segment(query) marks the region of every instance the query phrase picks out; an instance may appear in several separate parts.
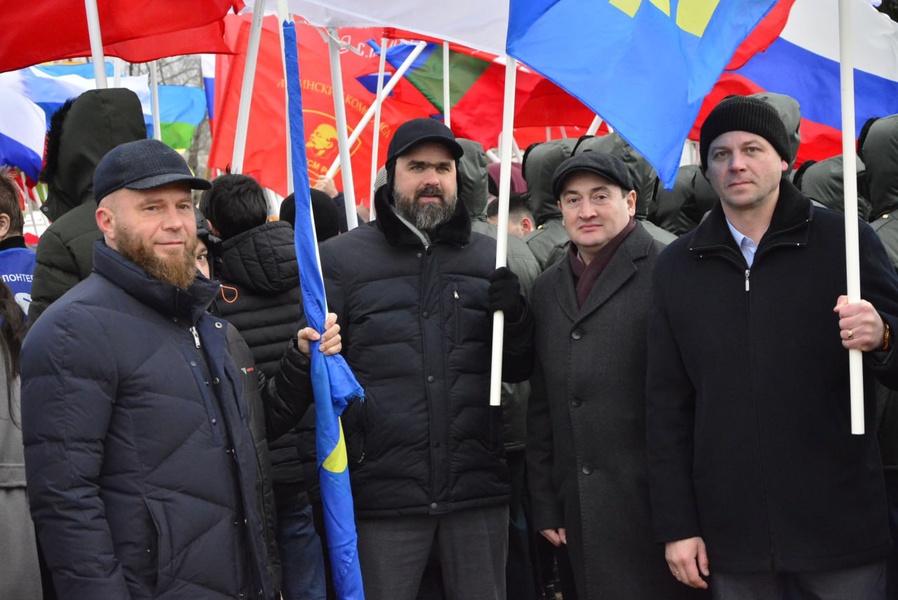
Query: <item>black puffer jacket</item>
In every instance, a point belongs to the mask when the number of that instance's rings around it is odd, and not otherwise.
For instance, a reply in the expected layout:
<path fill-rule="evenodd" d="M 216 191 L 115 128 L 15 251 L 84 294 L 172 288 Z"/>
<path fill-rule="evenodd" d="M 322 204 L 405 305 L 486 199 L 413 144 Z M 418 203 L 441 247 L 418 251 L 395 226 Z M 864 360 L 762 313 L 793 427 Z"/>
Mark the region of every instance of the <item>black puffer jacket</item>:
<path fill-rule="evenodd" d="M 240 332 L 252 352 L 256 365 L 266 377 L 275 373 L 286 348 L 293 345 L 303 313 L 300 285 L 293 237 L 294 231 L 288 222 L 276 221 L 258 226 L 222 242 L 221 291 L 214 302 L 214 312 L 225 318 Z M 287 484 L 298 490 L 308 488 L 308 474 L 314 474 L 314 454 L 302 461 L 297 451 L 297 433 L 290 432 L 269 444 L 273 478 L 278 495 L 292 493 L 291 489 L 282 488 Z M 314 407 L 303 419 L 314 426 Z"/>
<path fill-rule="evenodd" d="M 52 223 L 40 239 L 36 252 L 36 262 L 32 287 L 32 302 L 29 308 L 29 321 L 32 325 L 47 307 L 91 272 L 94 243 L 100 236 L 95 217 L 97 205 L 93 197 L 93 173 L 96 165 L 105 154 L 117 145 L 147 137 L 141 105 L 136 93 L 126 89 L 103 89 L 86 91 L 74 101 L 65 116 L 54 123 L 51 134 L 57 142 L 48 151 L 46 172 L 41 175 L 47 179 L 49 197 L 42 208 Z"/>
<path fill-rule="evenodd" d="M 435 231 L 428 243 L 398 219 L 386 186 L 375 195 L 378 220 L 321 244 L 321 258 L 330 309 L 340 315 L 344 355 L 366 392 L 366 402 L 353 404 L 343 415 L 356 513 L 368 517 L 445 513 L 470 507 L 505 503 L 509 492 L 503 454 L 500 413 L 488 404 L 492 316 L 488 309 L 488 279 L 495 266 L 495 240 L 470 231 L 471 221 L 463 201 L 459 200 L 454 216 Z M 532 364 L 532 318 L 527 307 L 519 323 L 506 323 L 503 381 L 515 382 L 528 378 Z"/>
<path fill-rule="evenodd" d="M 472 223 L 472 231 L 490 236 L 495 239 L 498 233 L 498 227 L 486 221 L 486 208 L 489 191 L 488 184 L 487 156 L 481 144 L 460 138 L 456 140 L 463 146 L 464 154 L 458 163 L 459 195 L 465 197 Z M 523 452 L 526 441 L 526 423 L 527 401 L 530 391 L 529 381 L 514 384 L 502 383 L 503 440 L 507 451 L 519 450 Z M 506 264 L 519 278 L 522 293 L 528 301 L 535 281 L 541 272 L 539 264 L 523 240 L 513 235 L 508 235 L 507 239 Z"/>
<path fill-rule="evenodd" d="M 263 487 L 255 445 L 249 424 L 249 391 L 259 391 L 259 378 L 248 364 L 239 368 L 229 355 L 226 323 L 205 312 L 219 285 L 198 278 L 187 292 L 151 278 L 141 269 L 98 241 L 94 256 L 95 273 L 53 306 L 29 332 L 22 354 L 23 434 L 32 513 L 60 598 L 237 598 L 275 598 L 277 588 L 269 560 L 261 496 Z M 265 428 L 275 435 L 294 423 L 311 400 L 307 366 L 295 359 L 282 373 L 265 385 Z"/>

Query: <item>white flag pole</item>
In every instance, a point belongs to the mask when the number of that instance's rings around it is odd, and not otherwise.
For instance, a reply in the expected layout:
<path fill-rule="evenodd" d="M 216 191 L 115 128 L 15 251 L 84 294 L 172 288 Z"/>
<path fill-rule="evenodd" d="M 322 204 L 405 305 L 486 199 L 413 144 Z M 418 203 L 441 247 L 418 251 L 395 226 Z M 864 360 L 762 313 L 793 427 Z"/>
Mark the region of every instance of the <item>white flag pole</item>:
<path fill-rule="evenodd" d="M 851 9 L 849 0 L 839 0 L 840 58 L 841 86 L 843 166 L 847 283 L 847 295 L 849 303 L 860 301 L 859 234 L 857 204 L 854 83 L 853 60 L 853 44 L 851 24 Z M 849 350 L 851 432 L 855 435 L 863 435 L 865 431 L 862 352 L 858 350 Z"/>
<path fill-rule="evenodd" d="M 589 126 L 585 134 L 585 135 L 594 136 L 603 122 L 603 120 L 600 116 L 596 115 L 592 122 Z"/>
<path fill-rule="evenodd" d="M 149 63 L 150 77 L 151 101 L 153 129 L 153 139 L 162 141 L 161 123 L 158 88 L 159 88 L 157 62 L 154 60 Z"/>
<path fill-rule="evenodd" d="M 336 126 L 342 167 L 343 171 L 342 178 L 343 183 L 344 203 L 348 229 L 353 230 L 358 224 L 350 152 L 351 148 L 347 136 L 347 126 L 341 64 L 339 53 L 338 33 L 336 28 L 328 28 L 329 35 L 328 39 L 330 68 L 335 109 Z"/>
<path fill-rule="evenodd" d="M 99 17 L 96 0 L 85 0 L 86 13 L 90 44 L 92 61 L 95 75 L 96 89 L 104 89 L 108 87 L 105 66 L 105 61 Z"/>
<path fill-rule="evenodd" d="M 374 115 L 380 105 L 402 78 L 404 74 L 426 46 L 426 42 L 421 41 L 400 66 L 387 83 L 383 90 L 378 94 L 374 104 L 370 107 L 354 129 L 348 140 L 350 147 L 358 140 L 362 132 Z M 341 165 L 342 158 L 338 157 L 332 164 L 325 176 L 332 179 Z"/>
<path fill-rule="evenodd" d="M 286 136 L 287 194 L 294 193 L 294 187 L 292 163 L 292 150 L 289 113 L 288 104 L 288 94 L 287 87 L 285 84 L 284 91 L 285 115 L 288 115 L 285 120 Z M 278 31 L 281 49 L 280 55 L 282 64 L 282 68 L 285 82 L 286 82 L 286 58 L 284 50 L 285 46 L 283 24 L 291 18 L 288 7 L 287 0 L 278 0 L 277 5 L 277 13 L 279 24 Z"/>
<path fill-rule="evenodd" d="M 243 165 L 255 74 L 258 57 L 264 13 L 265 0 L 255 0 L 254 4 L 252 21 L 243 76 L 236 128 L 236 133 L 232 155 L 231 168 L 231 173 L 242 173 Z"/>
<path fill-rule="evenodd" d="M 379 167 L 378 156 L 379 152 L 381 109 L 382 105 L 386 59 L 386 50 L 387 38 L 382 36 L 381 40 L 376 101 L 374 105 L 375 110 L 374 117 L 374 122 L 372 130 L 372 150 L 371 173 L 369 201 L 370 203 L 369 216 L 370 220 L 376 219 L 376 210 L 374 200 L 376 178 Z"/>
<path fill-rule="evenodd" d="M 442 45 L 443 55 L 443 108 L 444 124 L 451 129 L 450 111 L 451 103 L 450 80 L 450 56 L 449 43 L 445 40 Z"/>
<path fill-rule="evenodd" d="M 506 55 L 506 65 L 502 133 L 500 144 L 500 156 L 501 164 L 499 184 L 499 196 L 496 268 L 507 266 L 508 213 L 511 182 L 511 160 L 513 137 L 516 72 L 516 59 Z M 496 311 L 493 316 L 493 331 L 490 390 L 490 406 L 501 406 L 501 384 L 504 330 L 505 320 L 503 311 Z"/>
<path fill-rule="evenodd" d="M 113 58 L 113 87 L 117 88 L 121 87 L 121 81 L 123 65 L 123 60 L 119 58 Z"/>

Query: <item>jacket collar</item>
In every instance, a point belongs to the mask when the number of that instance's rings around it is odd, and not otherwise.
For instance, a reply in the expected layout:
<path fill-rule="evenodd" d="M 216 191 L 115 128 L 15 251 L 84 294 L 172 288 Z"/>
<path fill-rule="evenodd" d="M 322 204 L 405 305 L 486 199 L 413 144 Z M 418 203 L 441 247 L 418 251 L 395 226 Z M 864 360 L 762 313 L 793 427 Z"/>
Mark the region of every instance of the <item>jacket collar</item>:
<path fill-rule="evenodd" d="M 196 323 L 205 312 L 218 292 L 220 284 L 198 276 L 187 290 L 163 282 L 153 278 L 143 269 L 116 251 L 109 248 L 101 238 L 95 242 L 93 255 L 94 263 L 93 270 L 138 300 L 165 316 L 189 319 L 191 323 Z"/>
<path fill-rule="evenodd" d="M 573 273 L 569 259 L 565 258 L 549 268 L 558 270 L 565 274 L 562 277 L 563 285 L 554 286 L 558 304 L 572 323 L 578 323 L 593 313 L 618 292 L 638 271 L 640 262 L 650 254 L 656 242 L 638 220 L 635 228 L 622 242 L 603 271 L 582 307 L 578 307 Z"/>
<path fill-rule="evenodd" d="M 222 242 L 222 261 L 220 275 L 222 281 L 229 284 L 236 284 L 260 294 L 275 294 L 294 289 L 300 286 L 294 242 L 294 230 L 287 221 L 273 221 L 253 228 Z"/>
<path fill-rule="evenodd" d="M 809 233 L 809 227 L 813 214 L 813 208 L 810 199 L 805 196 L 788 180 L 782 179 L 780 185 L 780 192 L 769 228 L 758 244 L 758 251 L 772 243 L 784 241 L 795 244 L 806 244 Z M 709 213 L 707 218 L 696 228 L 690 247 L 691 251 L 698 253 L 725 246 L 738 250 L 727 225 L 720 201 L 718 201 Z"/>
<path fill-rule="evenodd" d="M 407 225 L 401 221 L 395 212 L 394 201 L 387 185 L 383 185 L 375 194 L 375 203 L 377 218 L 375 222 L 391 246 L 419 246 L 423 244 L 421 237 Z M 445 223 L 437 227 L 430 237 L 432 243 L 447 243 L 461 246 L 469 243 L 471 231 L 471 219 L 464 201 L 459 197 L 452 217 Z"/>
<path fill-rule="evenodd" d="M 0 242 L 0 251 L 9 249 L 14 248 L 27 248 L 25 241 L 24 235 L 15 235 L 6 238 Z"/>

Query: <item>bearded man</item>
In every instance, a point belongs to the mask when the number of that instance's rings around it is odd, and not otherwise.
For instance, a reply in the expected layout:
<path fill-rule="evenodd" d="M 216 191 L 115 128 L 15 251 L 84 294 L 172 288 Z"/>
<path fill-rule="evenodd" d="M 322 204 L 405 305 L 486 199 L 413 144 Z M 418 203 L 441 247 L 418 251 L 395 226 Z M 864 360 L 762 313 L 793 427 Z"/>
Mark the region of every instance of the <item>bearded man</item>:
<path fill-rule="evenodd" d="M 98 164 L 93 177 L 97 223 L 104 237 L 94 246 L 93 273 L 55 302 L 32 328 L 22 351 L 22 425 L 31 512 L 60 598 L 276 598 L 278 588 L 267 551 L 261 463 L 256 446 L 260 443 L 253 407 L 265 403 L 264 426 L 273 437 L 295 425 L 311 401 L 308 367 L 309 340 L 320 339 L 310 328 L 302 330 L 284 356 L 279 373 L 268 382 L 259 379 L 252 364 L 240 358 L 249 351 L 232 341 L 228 324 L 206 312 L 220 286 L 197 274 L 195 265 L 196 223 L 190 189 L 207 189 L 210 182 L 194 177 L 180 155 L 157 140 L 139 140 L 112 148 Z M 340 351 L 339 336 L 333 327 L 322 337 L 321 351 Z"/>
<path fill-rule="evenodd" d="M 432 547 L 441 564 L 447 598 L 504 600 L 509 488 L 502 441 L 500 409 L 489 406 L 490 354 L 493 310 L 505 311 L 503 381 L 518 382 L 528 377 L 532 361 L 532 319 L 515 275 L 507 269 L 494 270 L 496 248 L 494 239 L 472 232 L 469 212 L 457 194 L 457 161 L 464 151 L 449 128 L 440 122 L 426 118 L 409 121 L 398 128 L 388 148 L 387 183 L 375 194 L 377 220 L 322 243 L 321 256 L 329 307 L 341 315 L 345 357 L 366 390 L 366 403 L 350 406 L 343 418 L 357 521 L 359 555 L 367 600 L 414 600 Z"/>

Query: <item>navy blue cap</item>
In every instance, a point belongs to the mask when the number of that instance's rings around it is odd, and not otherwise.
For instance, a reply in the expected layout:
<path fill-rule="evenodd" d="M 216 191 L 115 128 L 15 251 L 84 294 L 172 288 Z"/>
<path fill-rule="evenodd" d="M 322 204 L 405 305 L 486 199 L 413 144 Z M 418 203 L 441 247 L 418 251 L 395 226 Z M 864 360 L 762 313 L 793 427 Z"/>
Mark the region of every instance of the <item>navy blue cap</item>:
<path fill-rule="evenodd" d="M 194 176 L 183 157 L 176 151 L 160 141 L 153 139 L 143 139 L 122 144 L 109 151 L 99 162 L 94 172 L 93 185 L 94 196 L 97 202 L 119 189 L 146 190 L 178 182 L 185 182 L 193 189 L 208 189 L 212 186 L 209 181 Z"/>

